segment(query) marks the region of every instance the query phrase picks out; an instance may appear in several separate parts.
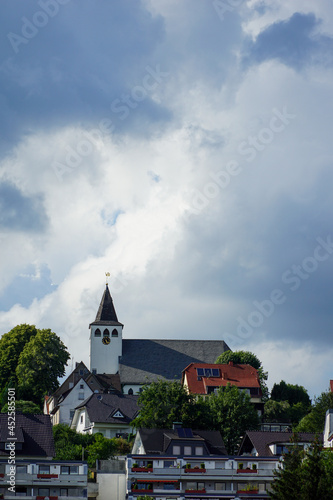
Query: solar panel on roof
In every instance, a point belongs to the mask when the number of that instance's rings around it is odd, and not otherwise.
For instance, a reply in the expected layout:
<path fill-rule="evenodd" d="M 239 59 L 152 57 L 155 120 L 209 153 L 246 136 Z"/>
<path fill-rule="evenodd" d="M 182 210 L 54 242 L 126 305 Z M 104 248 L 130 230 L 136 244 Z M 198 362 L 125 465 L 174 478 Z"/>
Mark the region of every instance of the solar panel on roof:
<path fill-rule="evenodd" d="M 193 433 L 191 429 L 189 428 L 185 428 L 184 427 L 185 437 L 190 438 L 194 437 L 193 436 Z"/>
<path fill-rule="evenodd" d="M 213 377 L 218 377 L 220 376 L 220 372 L 219 369 L 214 369 L 213 367 L 212 372 Z"/>
<path fill-rule="evenodd" d="M 185 437 L 185 429 L 183 428 L 177 428 L 178 437 Z"/>
<path fill-rule="evenodd" d="M 205 377 L 210 377 L 211 375 L 211 369 L 209 368 L 205 368 L 204 371 Z"/>
<path fill-rule="evenodd" d="M 202 368 L 197 368 L 197 375 L 200 376 L 204 376 L 204 369 Z"/>

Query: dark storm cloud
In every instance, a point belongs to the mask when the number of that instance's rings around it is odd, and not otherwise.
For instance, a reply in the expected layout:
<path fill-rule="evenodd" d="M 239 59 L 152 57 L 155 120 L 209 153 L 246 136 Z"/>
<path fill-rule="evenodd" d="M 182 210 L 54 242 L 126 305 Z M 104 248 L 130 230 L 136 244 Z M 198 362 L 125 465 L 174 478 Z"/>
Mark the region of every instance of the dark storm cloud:
<path fill-rule="evenodd" d="M 26 196 L 15 186 L 7 182 L 2 182 L 0 185 L 0 230 L 32 232 L 41 232 L 46 228 L 47 222 L 47 218 L 42 199 L 38 196 L 31 198 Z"/>
<path fill-rule="evenodd" d="M 79 123 L 84 126 L 97 120 L 107 118 L 115 120 L 117 130 L 123 128 L 122 114 L 111 111 L 113 101 L 131 93 L 134 86 L 141 85 L 149 67 L 154 70 L 161 62 L 156 60 L 155 48 L 164 36 L 163 21 L 150 15 L 137 0 L 128 0 L 124 2 L 99 2 L 97 10 L 95 1 L 89 0 L 83 2 L 72 0 L 60 6 L 55 0 L 48 3 L 56 5 L 56 14 L 51 16 L 40 6 L 49 2 L 19 1 L 13 3 L 1 3 L 0 31 L 3 39 L 0 48 L 0 101 L 2 109 L 1 136 L 5 142 L 15 142 L 19 136 L 36 128 L 66 125 L 70 123 Z M 168 114 L 163 106 L 155 103 L 149 93 L 140 104 L 140 111 L 148 123 L 168 119 Z M 133 111 L 126 119 L 126 127 L 135 117 Z M 47 21 L 43 27 L 43 18 Z M 167 68 L 160 67 L 166 73 Z"/>
<path fill-rule="evenodd" d="M 272 59 L 277 59 L 286 65 L 294 68 L 299 69 L 311 63 L 320 63 L 324 65 L 332 65 L 333 59 L 332 60 L 333 39 L 323 35 L 315 34 L 315 30 L 320 24 L 320 20 L 317 19 L 314 14 L 307 14 L 295 13 L 288 20 L 277 22 L 270 26 L 259 35 L 254 43 L 250 43 L 247 49 L 247 55 L 243 60 L 248 64 L 261 62 Z"/>

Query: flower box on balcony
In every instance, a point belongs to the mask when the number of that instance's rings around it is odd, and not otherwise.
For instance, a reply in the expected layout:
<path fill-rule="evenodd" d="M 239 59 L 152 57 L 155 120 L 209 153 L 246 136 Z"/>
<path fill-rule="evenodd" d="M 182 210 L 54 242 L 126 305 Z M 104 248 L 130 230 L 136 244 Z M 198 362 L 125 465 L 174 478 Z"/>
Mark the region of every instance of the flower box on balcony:
<path fill-rule="evenodd" d="M 49 479 L 54 478 L 58 478 L 58 474 L 37 474 L 37 478 Z"/>
<path fill-rule="evenodd" d="M 254 474 L 258 473 L 258 469 L 237 469 L 237 474 L 242 473 L 240 474 L 254 473 Z"/>
<path fill-rule="evenodd" d="M 239 490 L 238 489 L 237 494 L 258 494 L 259 492 L 259 490 Z"/>
<path fill-rule="evenodd" d="M 153 468 L 143 467 L 132 467 L 131 471 L 134 472 L 153 472 Z"/>
<path fill-rule="evenodd" d="M 151 493 L 154 491 L 151 489 L 134 489 L 132 488 L 131 492 L 136 494 L 137 493 L 143 493 L 148 494 L 146 493 Z"/>
<path fill-rule="evenodd" d="M 197 467 L 198 468 L 185 468 L 185 473 L 205 473 L 206 471 L 206 469 Z"/>
<path fill-rule="evenodd" d="M 186 492 L 184 493 L 197 494 L 206 493 L 206 490 L 204 489 L 199 490 L 188 489 L 184 491 Z"/>
<path fill-rule="evenodd" d="M 58 500 L 58 496 L 47 496 L 49 497 L 43 496 L 36 496 L 36 500 L 44 500 L 45 498 L 49 498 L 51 500 Z"/>

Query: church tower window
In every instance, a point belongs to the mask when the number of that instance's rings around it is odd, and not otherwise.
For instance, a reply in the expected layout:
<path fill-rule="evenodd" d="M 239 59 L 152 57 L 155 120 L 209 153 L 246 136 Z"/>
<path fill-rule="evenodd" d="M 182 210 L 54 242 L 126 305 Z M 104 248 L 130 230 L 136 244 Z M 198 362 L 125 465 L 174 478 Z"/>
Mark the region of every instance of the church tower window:
<path fill-rule="evenodd" d="M 103 332 L 103 337 L 109 337 L 110 335 L 108 328 L 107 330 L 106 328 Z"/>
<path fill-rule="evenodd" d="M 95 331 L 95 337 L 101 337 L 101 332 L 99 328 L 98 327 Z"/>
<path fill-rule="evenodd" d="M 118 337 L 118 333 L 117 329 L 113 329 L 112 333 L 112 337 Z"/>

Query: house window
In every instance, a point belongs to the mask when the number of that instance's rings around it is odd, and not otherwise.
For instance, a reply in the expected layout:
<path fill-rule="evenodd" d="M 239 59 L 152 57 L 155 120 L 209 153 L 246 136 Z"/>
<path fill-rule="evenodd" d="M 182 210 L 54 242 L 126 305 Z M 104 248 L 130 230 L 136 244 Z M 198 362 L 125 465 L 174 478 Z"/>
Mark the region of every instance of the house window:
<path fill-rule="evenodd" d="M 105 329 L 103 333 L 103 337 L 109 337 L 110 335 L 109 330 L 107 329 Z"/>
<path fill-rule="evenodd" d="M 67 497 L 68 495 L 68 489 L 66 488 L 61 488 L 60 491 L 60 496 L 64 496 Z"/>
<path fill-rule="evenodd" d="M 69 474 L 70 472 L 70 467 L 68 466 L 61 466 L 61 474 Z"/>
<path fill-rule="evenodd" d="M 79 371 L 80 376 L 83 376 L 83 371 L 81 368 Z"/>
<path fill-rule="evenodd" d="M 70 466 L 70 474 L 78 474 L 79 472 L 79 467 L 77 466 Z"/>
<path fill-rule="evenodd" d="M 198 455 L 203 455 L 203 447 L 201 446 L 196 446 L 195 449 L 195 455 L 200 456 Z"/>
<path fill-rule="evenodd" d="M 115 329 L 113 329 L 112 333 L 112 337 L 118 337 L 118 331 Z"/>
<path fill-rule="evenodd" d="M 101 337 L 101 332 L 99 328 L 97 329 L 96 329 L 95 333 L 95 337 Z"/>
<path fill-rule="evenodd" d="M 191 455 L 192 453 L 192 447 L 190 446 L 184 446 L 184 454 L 187 455 Z"/>
<path fill-rule="evenodd" d="M 49 496 L 49 494 L 50 490 L 47 488 L 39 488 L 38 491 L 38 495 L 41 496 Z"/>
<path fill-rule="evenodd" d="M 220 491 L 222 491 L 226 490 L 226 484 L 221 482 L 222 483 L 215 483 L 215 490 Z"/>
<path fill-rule="evenodd" d="M 131 387 L 128 391 L 128 395 L 133 395 L 133 390 Z"/>
<path fill-rule="evenodd" d="M 50 474 L 50 466 L 48 465 L 39 465 L 39 473 L 42 474 Z"/>
<path fill-rule="evenodd" d="M 27 496 L 27 487 L 21 486 L 17 486 L 15 487 L 16 495 L 17 496 Z"/>
<path fill-rule="evenodd" d="M 83 392 L 79 392 L 78 399 L 80 400 L 84 400 L 84 393 Z"/>
<path fill-rule="evenodd" d="M 23 465 L 17 465 L 16 468 L 16 473 L 18 474 L 23 473 L 21 474 L 26 473 L 27 473 L 27 466 Z"/>
<path fill-rule="evenodd" d="M 84 384 L 80 384 L 80 389 L 84 389 Z"/>
<path fill-rule="evenodd" d="M 76 410 L 72 409 L 70 411 L 70 419 L 72 419 L 74 417 L 75 411 Z"/>
<path fill-rule="evenodd" d="M 83 423 L 83 415 L 81 415 L 80 418 L 80 423 Z"/>
<path fill-rule="evenodd" d="M 96 375 L 97 373 L 97 369 L 93 368 L 92 370 L 92 374 Z"/>
<path fill-rule="evenodd" d="M 174 445 L 172 449 L 174 450 L 172 451 L 173 455 L 180 455 L 180 446 L 178 445 Z"/>

